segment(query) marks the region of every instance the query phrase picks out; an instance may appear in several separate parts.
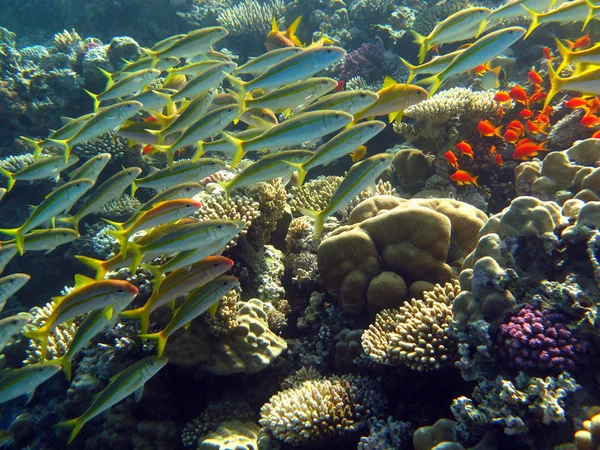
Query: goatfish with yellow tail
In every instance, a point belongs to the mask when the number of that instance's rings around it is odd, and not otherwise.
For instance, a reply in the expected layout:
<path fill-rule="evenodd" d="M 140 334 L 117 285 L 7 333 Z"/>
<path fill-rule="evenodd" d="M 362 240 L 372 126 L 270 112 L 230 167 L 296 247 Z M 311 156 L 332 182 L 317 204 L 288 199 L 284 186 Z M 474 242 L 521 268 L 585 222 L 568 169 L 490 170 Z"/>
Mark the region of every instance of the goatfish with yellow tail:
<path fill-rule="evenodd" d="M 116 230 L 108 230 L 107 234 L 117 239 L 121 247 L 121 252 L 126 252 L 128 241 L 133 234 L 139 231 L 145 230 L 184 218 L 190 216 L 201 208 L 201 203 L 193 198 L 170 200 L 158 204 L 151 209 L 135 216 L 127 222 L 121 223 L 104 220 L 118 229 Z"/>
<path fill-rule="evenodd" d="M 64 170 L 78 162 L 79 158 L 75 155 L 71 155 L 65 164 L 63 156 L 55 156 L 43 157 L 20 170 L 12 173 L 7 170 L 0 167 L 0 174 L 8 179 L 7 189 L 9 192 L 17 181 L 30 181 L 51 178 L 57 181 L 60 177 L 60 173 Z"/>
<path fill-rule="evenodd" d="M 320 138 L 347 126 L 354 120 L 352 115 L 339 111 L 317 111 L 313 112 L 302 113 L 271 128 L 255 138 L 244 141 L 225 132 L 221 135 L 236 147 L 236 151 L 232 158 L 231 168 L 234 168 L 248 151 L 261 151 L 267 149 L 277 149 L 281 147 L 298 145 L 304 142 Z"/>
<path fill-rule="evenodd" d="M 373 188 L 377 178 L 390 166 L 393 158 L 393 154 L 377 154 L 353 165 L 350 169 L 333 195 L 327 207 L 321 211 L 316 211 L 304 208 L 300 208 L 301 213 L 314 219 L 314 238 L 319 237 L 323 229 L 325 219 L 345 206 L 360 193 L 364 190 L 369 188 Z"/>
<path fill-rule="evenodd" d="M 202 184 L 195 182 L 186 182 L 184 183 L 174 185 L 159 192 L 141 207 L 139 211 L 148 211 L 156 206 L 160 203 L 180 199 L 191 199 L 197 194 L 204 190 L 204 188 Z"/>
<path fill-rule="evenodd" d="M 0 247 L 0 274 L 3 272 L 7 265 L 17 253 L 17 248 L 15 244 L 12 244 Z"/>
<path fill-rule="evenodd" d="M 15 243 L 20 254 L 22 255 L 24 251 L 24 237 L 26 233 L 49 221 L 53 222 L 55 217 L 71 208 L 94 184 L 93 180 L 85 179 L 79 179 L 67 183 L 47 195 L 44 200 L 38 206 L 34 208 L 31 214 L 24 224 L 17 228 L 11 229 L 0 229 L 0 233 L 15 237 Z"/>
<path fill-rule="evenodd" d="M 228 35 L 228 31 L 222 27 L 207 27 L 190 32 L 183 37 L 177 40 L 171 45 L 163 49 L 153 50 L 143 49 L 146 54 L 157 61 L 166 57 L 187 58 L 207 53 L 212 50 L 214 44 Z"/>
<path fill-rule="evenodd" d="M 168 275 L 160 282 L 160 286 L 154 289 L 151 296 L 143 307 L 132 310 L 124 311 L 119 316 L 126 318 L 140 320 L 140 329 L 142 334 L 146 334 L 149 326 L 149 318 L 151 313 L 161 306 L 174 302 L 176 298 L 189 292 L 203 285 L 228 271 L 233 265 L 233 261 L 223 256 L 212 256 L 190 266 L 175 270 Z"/>
<path fill-rule="evenodd" d="M 299 53 L 295 54 L 272 66 L 250 81 L 244 82 L 228 74 L 225 76 L 232 84 L 234 88 L 240 92 L 241 98 L 246 99 L 246 93 L 255 89 L 274 89 L 312 76 L 343 58 L 346 52 L 340 47 L 329 46 L 327 47 L 318 47 L 306 49 Z"/>
<path fill-rule="evenodd" d="M 296 35 L 297 30 L 302 20 L 302 16 L 300 16 L 283 32 L 279 30 L 276 17 L 273 15 L 272 22 L 272 26 L 271 30 L 267 35 L 265 43 L 268 52 L 285 47 L 303 47 L 302 43 Z"/>
<path fill-rule="evenodd" d="M 149 89 L 141 92 L 128 98 L 128 101 L 136 101 L 142 103 L 144 111 L 148 111 L 152 110 L 161 111 L 165 108 L 169 111 L 174 110 L 173 102 L 171 98 L 177 91 L 169 89 L 164 89 Z"/>
<path fill-rule="evenodd" d="M 159 190 L 183 183 L 188 182 L 195 182 L 226 168 L 225 164 L 222 160 L 214 158 L 203 158 L 196 161 L 186 160 L 175 162 L 170 170 L 169 168 L 162 169 L 136 181 L 134 184 L 134 192 L 138 187 L 150 188 Z"/>
<path fill-rule="evenodd" d="M 257 57 L 251 58 L 244 64 L 238 67 L 234 72 L 237 75 L 243 74 L 256 75 L 260 74 L 272 66 L 295 54 L 303 51 L 303 47 L 282 47 L 265 53 Z"/>
<path fill-rule="evenodd" d="M 337 81 L 331 78 L 319 77 L 300 81 L 287 85 L 256 98 L 248 98 L 245 105 L 249 108 L 267 108 L 279 112 L 300 108 L 309 104 L 334 89 L 337 85 Z"/>
<path fill-rule="evenodd" d="M 423 36 L 413 30 L 412 33 L 415 38 L 414 43 L 420 46 L 419 53 L 419 65 L 424 62 L 426 55 L 429 50 L 437 45 L 455 42 L 469 39 L 478 36 L 486 25 L 486 20 L 492 11 L 487 8 L 475 7 L 471 7 L 459 11 L 451 15 L 435 26 L 428 36 Z"/>
<path fill-rule="evenodd" d="M 242 221 L 229 220 L 225 219 L 217 219 L 221 228 L 215 228 L 215 233 L 212 240 L 206 240 L 204 244 L 197 248 L 177 253 L 175 256 L 160 266 L 144 264 L 142 266 L 144 269 L 152 273 L 154 289 L 158 289 L 163 278 L 164 274 L 189 266 L 205 259 L 210 256 L 220 255 L 230 241 L 246 227 L 246 223 Z"/>
<path fill-rule="evenodd" d="M 140 400 L 143 394 L 144 384 L 166 365 L 168 361 L 166 358 L 158 358 L 155 356 L 150 356 L 135 363 L 113 377 L 107 387 L 96 396 L 93 402 L 90 406 L 82 415 L 75 419 L 67 420 L 54 426 L 60 430 L 69 430 L 70 434 L 68 440 L 68 445 L 72 442 L 86 423 L 121 401 L 133 393 L 136 401 Z M 48 366 L 51 367 L 56 367 L 60 370 L 60 366 Z"/>
<path fill-rule="evenodd" d="M 54 228 L 50 229 L 34 230 L 24 236 L 23 248 L 24 252 L 31 251 L 43 251 L 49 253 L 59 246 L 75 240 L 79 237 L 79 234 L 74 230 L 66 228 Z M 15 245 L 16 241 L 14 240 L 0 242 L 0 247 L 5 247 L 9 245 Z"/>
<path fill-rule="evenodd" d="M 15 273 L 10 275 L 0 278 L 0 312 L 1 312 L 8 299 L 21 289 L 30 279 L 30 275 L 22 273 Z"/>
<path fill-rule="evenodd" d="M 329 94 L 322 97 L 302 110 L 302 112 L 307 112 L 323 110 L 333 110 L 342 111 L 347 113 L 353 115 L 370 106 L 378 100 L 378 94 L 364 90 L 353 90 L 351 91 L 346 91 Z"/>
<path fill-rule="evenodd" d="M 142 169 L 135 167 L 131 167 L 123 170 L 114 175 L 104 182 L 87 197 L 75 215 L 68 217 L 63 217 L 58 219 L 59 222 L 66 223 L 73 226 L 74 230 L 78 232 L 78 227 L 81 220 L 85 217 L 98 211 L 106 204 L 120 197 L 124 192 L 134 181 L 141 173 Z"/>
<path fill-rule="evenodd" d="M 511 0 L 498 8 L 492 11 L 487 20 L 490 24 L 501 20 L 506 19 L 524 16 L 526 14 L 524 8 L 525 7 L 529 8 L 535 11 L 545 11 L 555 7 L 557 2 L 557 0 Z M 564 3 L 564 0 L 558 0 L 559 4 Z"/>
<path fill-rule="evenodd" d="M 417 75 L 432 74 L 440 72 L 445 69 L 456 56 L 465 49 L 460 49 L 444 55 L 435 56 L 429 61 L 419 65 L 413 65 L 402 58 L 399 58 L 402 63 L 409 71 L 409 75 L 406 81 L 407 84 L 411 82 Z"/>
<path fill-rule="evenodd" d="M 152 50 L 157 52 L 162 51 L 169 48 L 178 41 L 185 37 L 187 35 L 185 34 L 179 34 L 171 36 L 170 36 L 155 43 L 151 49 Z"/>
<path fill-rule="evenodd" d="M 134 115 L 143 108 L 142 103 L 134 101 L 126 101 L 109 106 L 100 110 L 82 126 L 76 134 L 66 139 L 62 139 L 48 138 L 47 140 L 50 144 L 64 147 L 64 160 L 68 161 L 73 146 L 77 144 L 96 139 L 99 135 L 117 128 L 123 125 L 126 120 Z"/>
<path fill-rule="evenodd" d="M 217 309 L 219 300 L 238 285 L 238 279 L 233 276 L 221 276 L 205 284 L 187 295 L 185 301 L 178 309 L 174 311 L 172 318 L 165 328 L 161 332 L 150 334 L 141 334 L 137 336 L 144 339 L 157 341 L 157 356 L 160 357 L 163 355 L 168 339 L 172 334 L 181 328 L 187 329 L 193 320 L 208 310 L 213 316 Z"/>
<path fill-rule="evenodd" d="M 585 30 L 589 22 L 600 15 L 600 5 L 597 6 L 588 0 L 576 0 L 565 3 L 558 8 L 542 13 L 537 12 L 523 5 L 522 8 L 527 11 L 531 20 L 530 25 L 524 38 L 526 38 L 540 25 L 546 23 L 565 23 L 583 21 L 583 25 L 581 31 Z"/>
<path fill-rule="evenodd" d="M 236 153 L 237 147 L 230 141 L 224 138 L 219 139 L 204 143 L 203 147 L 204 153 L 215 152 L 222 153 L 230 157 L 231 157 Z M 231 133 L 232 136 L 243 141 L 251 139 L 262 134 L 266 130 L 259 128 L 250 128 L 241 132 Z"/>
<path fill-rule="evenodd" d="M 580 65 L 578 64 L 591 64 L 600 65 L 600 43 L 595 44 L 594 46 L 584 50 L 573 51 L 566 47 L 559 39 L 555 38 L 555 39 L 559 53 L 562 59 L 561 63 L 555 73 L 559 73 L 570 64 Z"/>
<path fill-rule="evenodd" d="M 221 181 L 217 180 L 217 182 L 225 192 L 228 199 L 232 190 L 280 177 L 284 178 L 284 184 L 288 184 L 285 180 L 290 178 L 293 173 L 296 169 L 295 165 L 301 165 L 308 161 L 313 155 L 313 152 L 305 150 L 288 150 L 264 156 L 259 160 L 251 164 L 228 181 Z"/>
<path fill-rule="evenodd" d="M 20 331 L 29 323 L 33 320 L 33 316 L 26 312 L 22 312 L 12 316 L 0 319 L 0 353 L 9 341 L 12 336 L 16 334 Z"/>
<path fill-rule="evenodd" d="M 486 63 L 502 53 L 522 37 L 525 33 L 525 29 L 520 27 L 509 27 L 488 34 L 482 37 L 455 57 L 449 65 L 444 70 L 433 76 L 419 81 L 418 84 L 431 84 L 429 91 L 430 96 L 434 95 L 444 80 L 454 75 L 468 71 L 478 66 Z"/>
<path fill-rule="evenodd" d="M 167 78 L 165 80 L 165 84 L 173 77 L 179 75 L 184 75 L 193 77 L 197 76 L 202 73 L 206 70 L 218 64 L 222 64 L 224 63 L 231 62 L 231 60 L 226 61 L 212 60 L 209 59 L 184 65 L 180 67 L 171 68 L 167 70 L 168 74 Z"/>
<path fill-rule="evenodd" d="M 121 98 L 136 93 L 140 91 L 153 81 L 160 76 L 160 71 L 156 69 L 143 69 L 129 74 L 113 84 L 109 84 L 106 90 L 99 94 L 95 94 L 86 90 L 87 93 L 91 96 L 94 101 L 94 111 L 97 111 L 102 101 Z"/>
<path fill-rule="evenodd" d="M 385 77 L 382 88 L 377 92 L 378 98 L 373 104 L 354 115 L 354 123 L 366 118 L 372 118 L 383 115 L 387 115 L 389 119 L 389 123 L 396 121 L 401 121 L 403 112 L 406 108 L 427 99 L 427 91 L 419 86 L 407 84 L 399 84 L 389 77 Z"/>
<path fill-rule="evenodd" d="M 191 146 L 197 146 L 198 150 L 192 159 L 195 160 L 203 154 L 203 146 L 204 140 L 214 136 L 222 131 L 240 115 L 242 109 L 240 105 L 236 104 L 218 108 L 209 112 L 187 128 L 173 144 L 169 145 L 154 145 L 154 149 L 158 151 L 166 152 L 168 156 L 168 165 L 169 169 L 173 167 L 175 152 L 182 147 Z"/>
<path fill-rule="evenodd" d="M 91 180 L 95 182 L 100 174 L 106 166 L 111 159 L 112 155 L 108 153 L 101 153 L 91 158 L 79 167 L 70 173 L 69 172 L 70 181 L 86 178 Z"/>
<path fill-rule="evenodd" d="M 123 138 L 127 139 L 129 148 L 139 144 L 142 145 L 153 145 L 157 143 L 159 139 L 157 135 L 149 133 L 148 130 L 153 130 L 157 132 L 157 134 L 162 130 L 165 125 L 160 123 L 159 121 L 143 122 L 126 121 L 124 125 L 118 130 L 117 134 Z M 176 135 L 172 137 L 170 136 L 164 138 L 163 144 L 176 140 L 178 136 Z"/>
<path fill-rule="evenodd" d="M 278 124 L 279 122 L 274 112 L 267 108 L 248 108 L 238 118 L 234 120 L 234 125 L 238 121 L 244 123 L 252 128 L 257 128 L 263 130 L 268 129 Z"/>
<path fill-rule="evenodd" d="M 171 97 L 172 101 L 177 102 L 181 101 L 185 99 L 190 99 L 207 90 L 218 87 L 226 76 L 230 74 L 238 65 L 233 62 L 219 62 L 200 73 L 191 80 L 186 83 L 178 92 Z"/>
<path fill-rule="evenodd" d="M 22 136 L 20 138 L 29 146 L 33 147 L 34 151 L 34 160 L 37 160 L 41 154 L 43 148 L 55 146 L 56 145 L 50 141 L 53 139 L 60 140 L 65 139 L 69 139 L 79 132 L 79 130 L 95 115 L 91 113 L 79 117 L 75 119 L 67 118 L 68 117 L 61 118 L 64 123 L 62 127 L 55 131 L 46 139 L 39 141 Z"/>
<path fill-rule="evenodd" d="M 125 61 L 126 65 L 119 71 L 111 73 L 101 68 L 97 68 L 108 80 L 107 87 L 109 87 L 133 73 L 138 71 L 155 69 L 161 72 L 166 71 L 180 63 L 180 59 L 173 57 L 168 57 L 157 61 L 150 57 L 146 56 L 133 61 Z"/>
<path fill-rule="evenodd" d="M 551 86 L 544 104 L 545 109 L 557 93 L 564 90 L 576 91 L 580 92 L 584 96 L 591 96 L 600 95 L 600 67 L 589 69 L 581 73 L 576 73 L 572 76 L 567 78 L 561 78 L 553 68 L 553 67 L 550 61 L 547 65 L 550 74 Z"/>
<path fill-rule="evenodd" d="M 216 88 L 211 88 L 196 95 L 178 115 L 172 118 L 162 116 L 159 112 L 152 111 L 153 116 L 163 122 L 169 123 L 165 128 L 158 130 L 148 130 L 149 133 L 157 137 L 157 145 L 162 145 L 165 136 L 180 131 L 185 130 L 196 122 L 199 118 L 204 116 L 216 95 Z"/>
<path fill-rule="evenodd" d="M 60 371 L 60 366 L 49 365 L 33 364 L 16 369 L 9 369 L 5 370 L 0 373 L 0 404 L 7 402 L 23 395 L 27 396 L 26 404 L 32 399 L 35 393 L 35 389 L 40 385 L 45 382 Z"/>
<path fill-rule="evenodd" d="M 75 289 L 69 294 L 63 297 L 54 297 L 54 310 L 41 327 L 25 332 L 26 337 L 40 341 L 40 361 L 44 361 L 46 357 L 48 337 L 53 330 L 60 324 L 72 320 L 77 316 L 94 310 L 107 308 L 106 313 L 107 318 L 112 317 L 113 311 L 111 307 L 114 303 L 131 302 L 138 293 L 138 289 L 129 282 L 122 280 L 109 280 L 95 281 L 78 273 L 75 277 Z"/>
<path fill-rule="evenodd" d="M 298 188 L 302 185 L 308 172 L 315 167 L 328 164 L 354 151 L 385 129 L 386 123 L 379 121 L 367 121 L 352 126 L 342 131 L 317 149 L 312 157 L 306 163 L 294 165 L 298 171 L 297 182 Z"/>
<path fill-rule="evenodd" d="M 68 381 L 70 381 L 72 373 L 72 360 L 80 351 L 88 345 L 92 338 L 105 329 L 112 329 L 118 319 L 118 316 L 129 303 L 130 299 L 126 298 L 122 302 L 118 302 L 106 308 L 91 311 L 77 327 L 76 331 L 69 345 L 67 352 L 62 356 L 58 358 L 46 361 L 47 364 L 52 364 L 61 366 Z M 112 308 L 112 313 L 110 318 L 107 316 L 108 308 Z"/>

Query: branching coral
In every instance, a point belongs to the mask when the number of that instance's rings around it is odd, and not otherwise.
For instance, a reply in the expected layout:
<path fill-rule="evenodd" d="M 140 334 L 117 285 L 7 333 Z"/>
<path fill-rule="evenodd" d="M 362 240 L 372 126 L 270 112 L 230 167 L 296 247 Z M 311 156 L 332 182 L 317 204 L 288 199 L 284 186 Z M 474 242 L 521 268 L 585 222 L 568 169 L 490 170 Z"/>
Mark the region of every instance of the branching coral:
<path fill-rule="evenodd" d="M 277 178 L 268 182 L 258 183 L 246 189 L 246 194 L 258 204 L 258 209 L 259 215 L 253 220 L 251 225 L 248 230 L 248 239 L 256 246 L 260 246 L 265 244 L 269 241 L 271 234 L 277 227 L 277 221 L 283 217 L 286 205 L 286 191 L 281 178 Z"/>
<path fill-rule="evenodd" d="M 123 196 L 110 202 L 102 207 L 97 213 L 102 217 L 114 221 L 121 222 L 125 221 L 133 216 L 137 211 L 141 204 L 138 199 L 127 194 L 124 194 Z"/>
<path fill-rule="evenodd" d="M 299 208 L 303 208 L 315 210 L 322 210 L 326 208 L 335 191 L 343 179 L 343 177 L 333 176 L 326 176 L 328 177 L 319 178 L 309 181 L 299 188 L 294 186 L 290 188 L 287 201 L 292 211 L 295 215 L 299 215 Z"/>
<path fill-rule="evenodd" d="M 109 132 L 98 136 L 97 140 L 93 142 L 87 142 L 75 146 L 73 152 L 84 160 L 87 160 L 101 153 L 108 153 L 112 155 L 111 162 L 113 163 L 122 161 L 126 153 L 130 151 L 128 144 L 126 139 L 113 132 Z"/>
<path fill-rule="evenodd" d="M 458 348 L 450 330 L 450 324 L 452 316 L 451 306 L 455 297 L 461 290 L 456 280 L 443 286 L 436 285 L 433 291 L 425 292 L 423 300 L 413 299 L 397 310 L 384 310 L 376 316 L 375 322 L 362 334 L 362 344 L 366 354 L 376 362 L 391 365 L 403 364 L 414 370 L 434 370 L 454 362 Z"/>
<path fill-rule="evenodd" d="M 282 0 L 270 0 L 266 2 L 260 2 L 256 0 L 243 0 L 241 3 L 228 7 L 220 9 L 219 13 L 216 19 L 218 23 L 228 29 L 229 33 L 233 36 L 252 39 L 258 36 L 262 38 L 269 31 L 272 18 L 275 17 L 279 18 L 283 16 L 285 5 Z"/>

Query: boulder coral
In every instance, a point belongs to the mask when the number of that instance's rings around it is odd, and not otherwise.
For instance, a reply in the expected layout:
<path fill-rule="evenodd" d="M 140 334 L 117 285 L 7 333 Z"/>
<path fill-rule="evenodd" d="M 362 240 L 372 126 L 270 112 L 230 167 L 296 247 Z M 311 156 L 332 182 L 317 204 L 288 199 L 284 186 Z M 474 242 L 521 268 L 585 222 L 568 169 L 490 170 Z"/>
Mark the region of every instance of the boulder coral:
<path fill-rule="evenodd" d="M 475 248 L 477 234 L 488 218 L 484 213 L 471 205 L 450 199 L 416 199 L 406 200 L 391 196 L 382 195 L 364 201 L 353 210 L 348 225 L 340 227 L 325 238 L 318 249 L 318 267 L 325 286 L 332 292 L 339 293 L 344 310 L 353 314 L 359 314 L 367 310 L 373 315 L 384 308 L 400 306 L 414 283 L 445 283 L 455 277 L 451 265 L 461 263 L 463 258 Z"/>

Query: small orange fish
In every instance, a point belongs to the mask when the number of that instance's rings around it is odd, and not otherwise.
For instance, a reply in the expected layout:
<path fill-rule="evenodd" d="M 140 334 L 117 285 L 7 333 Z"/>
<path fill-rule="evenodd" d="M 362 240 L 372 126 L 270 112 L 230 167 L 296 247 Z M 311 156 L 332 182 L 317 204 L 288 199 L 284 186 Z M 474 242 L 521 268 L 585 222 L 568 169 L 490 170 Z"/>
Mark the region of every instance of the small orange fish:
<path fill-rule="evenodd" d="M 496 127 L 489 121 L 484 119 L 480 121 L 477 127 L 478 131 L 480 135 L 489 137 L 496 136 L 502 138 L 501 131 L 503 126 Z"/>
<path fill-rule="evenodd" d="M 580 120 L 580 124 L 586 127 L 591 128 L 596 126 L 600 123 L 600 119 L 597 115 L 589 114 L 585 116 Z"/>
<path fill-rule="evenodd" d="M 268 51 L 284 47 L 303 47 L 302 43 L 296 35 L 296 33 L 303 16 L 299 16 L 284 32 L 280 31 L 277 22 L 275 15 L 272 20 L 272 29 L 267 35 L 265 45 Z"/>
<path fill-rule="evenodd" d="M 534 114 L 530 109 L 525 108 L 519 112 L 519 116 L 522 118 L 527 119 L 531 118 Z"/>
<path fill-rule="evenodd" d="M 543 79 L 539 73 L 532 68 L 532 70 L 528 72 L 528 78 L 531 83 L 536 86 L 541 86 Z"/>
<path fill-rule="evenodd" d="M 448 164 L 457 169 L 459 168 L 458 161 L 457 157 L 456 156 L 453 152 L 449 150 L 444 154 L 445 158 L 448 163 Z"/>
<path fill-rule="evenodd" d="M 523 88 L 518 85 L 515 85 L 509 92 L 510 97 L 515 101 L 523 104 L 527 106 L 528 106 L 528 97 L 527 93 Z"/>
<path fill-rule="evenodd" d="M 509 93 L 502 91 L 498 91 L 494 96 L 494 100 L 500 103 L 510 102 L 511 100 Z"/>
<path fill-rule="evenodd" d="M 153 146 L 148 144 L 149 145 L 144 146 L 142 150 L 142 155 L 146 155 L 152 152 L 153 148 Z"/>
<path fill-rule="evenodd" d="M 489 150 L 489 155 L 492 156 L 496 154 L 497 150 L 495 145 L 491 145 L 490 149 Z"/>
<path fill-rule="evenodd" d="M 478 176 L 474 176 L 470 173 L 466 171 L 462 170 L 458 170 L 450 176 L 450 179 L 455 182 L 460 186 L 467 184 L 473 184 L 476 186 L 478 186 L 477 182 Z"/>
<path fill-rule="evenodd" d="M 591 137 L 596 139 L 600 139 L 600 130 L 599 130 L 595 132 Z"/>
<path fill-rule="evenodd" d="M 589 32 L 586 36 L 582 36 L 572 41 L 570 40 L 566 40 L 565 38 L 565 42 L 567 46 L 571 51 L 579 49 L 584 49 L 590 46 L 591 42 L 590 35 Z"/>
<path fill-rule="evenodd" d="M 344 90 L 345 86 L 345 81 L 343 80 L 339 80 L 336 85 L 334 89 L 334 92 L 340 92 Z"/>
<path fill-rule="evenodd" d="M 157 122 L 157 118 L 153 116 L 150 116 L 146 118 L 145 117 L 143 121 L 147 123 Z"/>
<path fill-rule="evenodd" d="M 495 163 L 499 166 L 503 166 L 504 164 L 502 157 L 500 153 L 497 153 L 495 156 Z"/>
<path fill-rule="evenodd" d="M 367 152 L 367 147 L 363 145 L 362 145 L 355 150 L 349 154 L 351 158 L 353 163 L 357 162 L 364 158 Z"/>
<path fill-rule="evenodd" d="M 506 128 L 514 130 L 517 134 L 519 137 L 524 131 L 524 127 L 522 123 L 518 120 L 513 120 L 508 124 Z"/>
<path fill-rule="evenodd" d="M 505 115 L 504 109 L 503 109 L 501 105 L 499 108 L 498 114 L 500 119 L 503 119 Z"/>
<path fill-rule="evenodd" d="M 538 90 L 531 95 L 529 99 L 529 103 L 535 103 L 542 102 L 546 99 L 548 94 L 542 90 Z"/>
<path fill-rule="evenodd" d="M 542 52 L 545 59 L 551 62 L 552 61 L 557 58 L 553 56 L 553 54 L 550 48 L 546 46 L 546 47 L 543 48 Z"/>
<path fill-rule="evenodd" d="M 488 63 L 479 65 L 470 71 L 476 75 L 476 76 L 480 77 L 485 73 L 491 70 L 490 63 L 489 61 Z"/>
<path fill-rule="evenodd" d="M 580 108 L 586 106 L 587 106 L 588 102 L 587 100 L 581 97 L 570 98 L 565 104 L 565 107 L 572 109 Z"/>
<path fill-rule="evenodd" d="M 533 122 L 529 119 L 526 124 L 527 129 L 529 133 L 534 134 L 543 133 L 541 134 L 546 134 L 545 129 L 548 125 L 549 124 L 543 123 L 537 124 Z"/>
<path fill-rule="evenodd" d="M 504 140 L 509 143 L 513 144 L 517 142 L 519 137 L 519 136 L 515 130 L 511 128 L 512 129 L 507 129 L 503 136 Z"/>
<path fill-rule="evenodd" d="M 516 148 L 514 154 L 513 152 L 512 158 L 516 160 L 526 160 L 535 156 L 537 156 L 539 151 L 545 151 L 544 144 L 546 143 L 539 144 L 532 142 L 525 142 L 519 144 Z"/>
<path fill-rule="evenodd" d="M 460 155 L 465 155 L 471 158 L 473 158 L 473 154 L 472 147 L 464 140 L 459 143 L 455 145 L 456 149 L 462 154 Z"/>
<path fill-rule="evenodd" d="M 588 105 L 590 113 L 595 114 L 600 108 L 600 100 L 598 97 L 594 97 L 588 101 Z"/>

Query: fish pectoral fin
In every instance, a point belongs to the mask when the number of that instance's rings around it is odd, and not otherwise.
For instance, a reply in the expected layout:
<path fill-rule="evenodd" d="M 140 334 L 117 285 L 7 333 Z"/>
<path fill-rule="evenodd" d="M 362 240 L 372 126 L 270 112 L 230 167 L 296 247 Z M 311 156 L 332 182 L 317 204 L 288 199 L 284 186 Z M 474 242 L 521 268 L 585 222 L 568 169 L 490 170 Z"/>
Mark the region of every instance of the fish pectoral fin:
<path fill-rule="evenodd" d="M 192 322 L 191 321 L 187 323 L 183 326 L 183 328 L 184 330 L 188 330 L 191 325 Z"/>
<path fill-rule="evenodd" d="M 112 317 L 114 312 L 114 308 L 112 307 L 108 307 L 105 312 L 104 314 L 107 320 L 110 320 Z"/>
<path fill-rule="evenodd" d="M 135 390 L 133 394 L 136 401 L 137 402 L 139 402 L 143 395 L 144 387 L 144 385 L 142 385 L 142 386 Z"/>
<path fill-rule="evenodd" d="M 31 401 L 35 394 L 35 387 L 34 389 L 30 391 L 25 394 L 26 398 L 26 400 L 25 405 L 26 405 Z"/>

